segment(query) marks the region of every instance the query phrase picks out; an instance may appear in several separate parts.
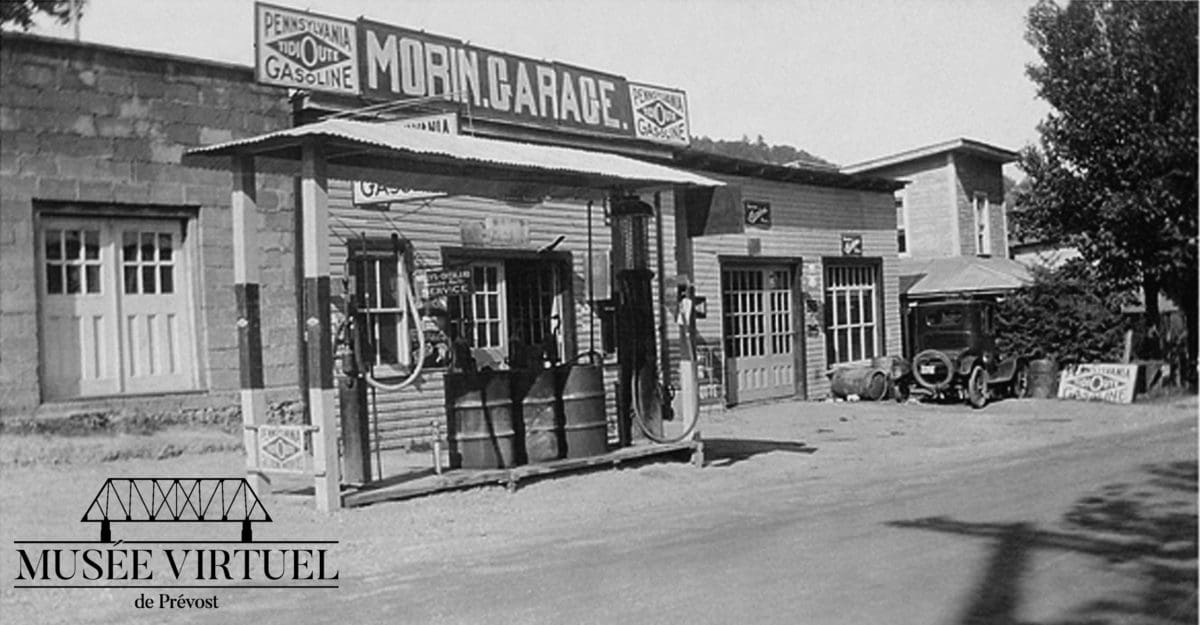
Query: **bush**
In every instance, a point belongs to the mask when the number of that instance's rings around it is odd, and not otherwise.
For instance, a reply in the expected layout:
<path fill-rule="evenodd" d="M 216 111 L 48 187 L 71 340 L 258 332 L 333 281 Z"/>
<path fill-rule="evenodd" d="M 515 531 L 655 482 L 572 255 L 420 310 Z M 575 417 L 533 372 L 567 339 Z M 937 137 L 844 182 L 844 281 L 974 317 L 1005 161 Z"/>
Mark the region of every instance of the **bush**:
<path fill-rule="evenodd" d="M 1117 362 L 1123 353 L 1125 323 L 1120 309 L 1127 297 L 1124 292 L 1115 290 L 1096 279 L 1088 265 L 1076 260 L 1056 270 L 1035 269 L 1033 283 L 1006 298 L 998 306 L 998 333 L 997 348 L 1001 356 L 1028 356 L 1034 358 L 1051 358 L 1062 364 L 1093 362 Z"/>

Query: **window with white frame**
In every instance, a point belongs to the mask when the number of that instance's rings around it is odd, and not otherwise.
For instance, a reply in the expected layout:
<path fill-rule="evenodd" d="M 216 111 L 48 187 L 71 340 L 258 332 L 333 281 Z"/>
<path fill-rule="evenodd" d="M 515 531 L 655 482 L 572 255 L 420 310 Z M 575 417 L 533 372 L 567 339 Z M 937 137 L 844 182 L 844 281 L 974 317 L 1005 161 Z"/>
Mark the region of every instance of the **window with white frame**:
<path fill-rule="evenodd" d="M 828 264 L 825 269 L 826 299 L 825 309 L 827 358 L 830 364 L 866 361 L 880 354 L 880 313 L 879 270 L 877 264 Z"/>
<path fill-rule="evenodd" d="M 986 193 L 976 192 L 973 197 L 976 249 L 977 255 L 991 255 L 990 207 L 990 203 Z"/>
<path fill-rule="evenodd" d="M 471 260 L 457 266 L 465 266 L 471 270 L 471 294 L 447 298 L 450 340 L 468 343 L 476 367 L 498 369 L 536 367 L 544 363 L 562 360 L 571 327 L 563 318 L 564 303 L 567 293 L 562 276 L 566 274 L 561 262 L 540 260 L 505 259 L 501 260 Z"/>
<path fill-rule="evenodd" d="M 898 253 L 903 254 L 908 253 L 907 237 L 908 223 L 908 215 L 906 198 L 906 194 L 904 190 L 895 191 L 894 200 L 894 204 L 896 212 L 897 224 L 897 235 Z"/>
<path fill-rule="evenodd" d="M 354 268 L 359 311 L 366 330 L 368 342 L 364 356 L 375 375 L 401 374 L 400 369 L 411 367 L 416 351 L 408 317 L 409 311 L 406 302 L 409 276 L 401 275 L 401 254 L 389 240 L 368 241 L 357 247 L 351 246 L 350 255 Z"/>

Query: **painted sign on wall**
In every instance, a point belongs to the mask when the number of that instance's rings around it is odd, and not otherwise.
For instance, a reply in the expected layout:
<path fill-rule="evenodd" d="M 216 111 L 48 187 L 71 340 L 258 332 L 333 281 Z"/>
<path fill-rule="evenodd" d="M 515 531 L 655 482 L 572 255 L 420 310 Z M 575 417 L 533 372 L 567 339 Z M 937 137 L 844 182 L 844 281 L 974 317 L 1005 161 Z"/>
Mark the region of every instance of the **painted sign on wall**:
<path fill-rule="evenodd" d="M 310 13 L 263 4 L 256 4 L 255 37 L 256 60 L 255 67 L 256 80 L 261 83 L 285 87 L 354 95 L 359 93 L 359 72 L 356 26 L 352 22 Z"/>
<path fill-rule="evenodd" d="M 1065 399 L 1097 400 L 1115 403 L 1131 403 L 1134 395 L 1138 366 L 1130 364 L 1081 364 L 1068 368 L 1063 372 L 1059 388 L 1058 398 Z"/>
<path fill-rule="evenodd" d="M 461 239 L 464 246 L 471 247 L 495 247 L 518 248 L 529 247 L 530 243 L 529 229 L 526 220 L 495 217 L 489 217 L 482 220 L 463 220 L 460 224 Z"/>

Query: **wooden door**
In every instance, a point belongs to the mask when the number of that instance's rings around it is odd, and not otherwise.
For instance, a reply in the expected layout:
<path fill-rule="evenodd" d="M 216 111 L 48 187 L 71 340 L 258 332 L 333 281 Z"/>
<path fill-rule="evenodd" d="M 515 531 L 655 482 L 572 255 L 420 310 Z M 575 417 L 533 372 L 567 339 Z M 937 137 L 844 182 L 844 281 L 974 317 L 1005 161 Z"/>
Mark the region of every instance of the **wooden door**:
<path fill-rule="evenodd" d="M 792 396 L 796 390 L 796 373 L 794 349 L 796 345 L 791 269 L 785 266 L 731 266 L 722 269 L 722 302 L 728 393 L 733 403 Z"/>

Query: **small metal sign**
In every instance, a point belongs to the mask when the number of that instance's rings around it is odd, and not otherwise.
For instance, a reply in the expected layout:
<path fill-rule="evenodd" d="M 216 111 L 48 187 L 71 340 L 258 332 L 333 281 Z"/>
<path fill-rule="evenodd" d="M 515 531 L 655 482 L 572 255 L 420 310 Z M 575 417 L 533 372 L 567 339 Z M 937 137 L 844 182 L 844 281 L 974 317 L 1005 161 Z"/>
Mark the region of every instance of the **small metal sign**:
<path fill-rule="evenodd" d="M 1134 395 L 1138 366 L 1130 364 L 1080 364 L 1067 369 L 1063 372 L 1058 395 L 1060 399 L 1098 400 L 1114 403 L 1131 403 Z"/>
<path fill-rule="evenodd" d="M 355 23 L 312 13 L 258 3 L 255 6 L 255 44 L 256 52 L 255 77 L 257 82 L 277 86 L 342 94 L 356 95 L 360 92 L 357 42 L 358 38 Z"/>
<path fill-rule="evenodd" d="M 305 452 L 306 447 L 305 442 L 306 434 L 310 427 L 302 425 L 260 425 L 257 429 L 258 455 L 258 468 L 263 471 L 282 473 L 306 473 L 308 469 L 308 456 Z"/>
<path fill-rule="evenodd" d="M 841 237 L 841 250 L 843 256 L 863 256 L 863 244 L 862 235 L 858 234 L 843 234 Z"/>
<path fill-rule="evenodd" d="M 762 228 L 769 228 L 771 225 L 771 208 L 770 203 L 765 202 L 745 200 L 744 203 L 746 225 Z"/>
<path fill-rule="evenodd" d="M 431 270 L 426 273 L 426 282 L 429 298 L 436 298 L 451 295 L 462 295 L 469 294 L 472 274 L 471 269 L 450 269 L 448 270 Z"/>

